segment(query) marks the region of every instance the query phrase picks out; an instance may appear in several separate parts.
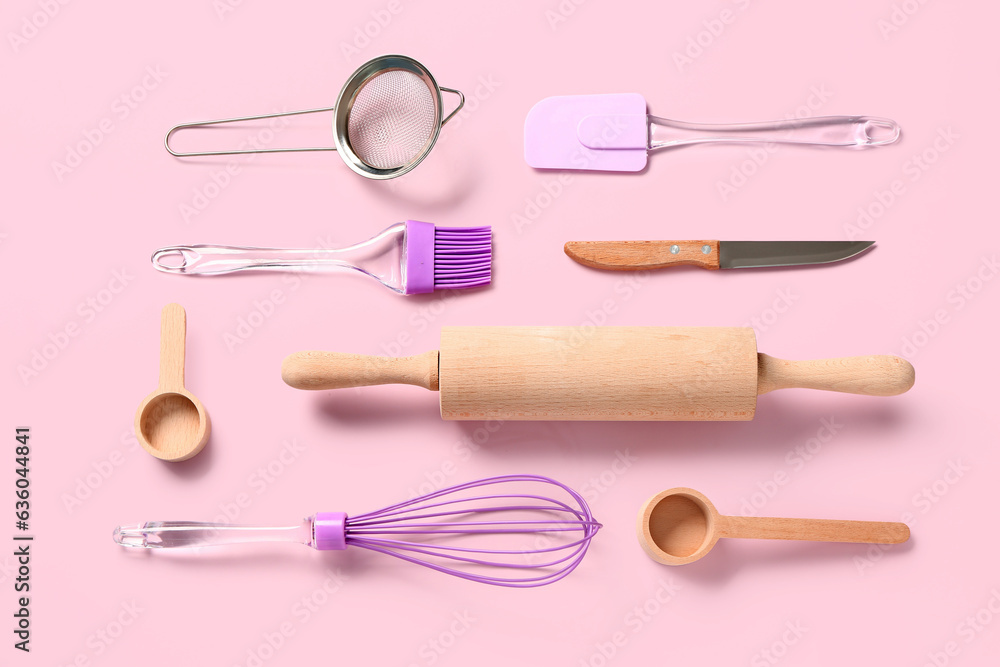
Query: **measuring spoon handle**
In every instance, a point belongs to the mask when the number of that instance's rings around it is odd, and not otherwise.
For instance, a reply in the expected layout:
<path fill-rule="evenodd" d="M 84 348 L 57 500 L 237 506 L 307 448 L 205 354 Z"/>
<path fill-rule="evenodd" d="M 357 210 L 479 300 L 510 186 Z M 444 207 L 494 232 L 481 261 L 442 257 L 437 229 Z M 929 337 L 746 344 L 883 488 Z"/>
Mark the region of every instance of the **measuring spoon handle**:
<path fill-rule="evenodd" d="M 176 390 L 184 387 L 185 342 L 186 334 L 186 314 L 184 308 L 178 304 L 172 302 L 163 308 L 161 317 L 160 358 L 160 370 L 159 385 L 160 389 Z"/>
<path fill-rule="evenodd" d="M 814 519 L 721 516 L 719 529 L 722 537 L 758 539 L 773 539 L 882 544 L 899 544 L 908 540 L 910 533 L 909 528 L 905 523 L 891 522 L 857 521 Z"/>

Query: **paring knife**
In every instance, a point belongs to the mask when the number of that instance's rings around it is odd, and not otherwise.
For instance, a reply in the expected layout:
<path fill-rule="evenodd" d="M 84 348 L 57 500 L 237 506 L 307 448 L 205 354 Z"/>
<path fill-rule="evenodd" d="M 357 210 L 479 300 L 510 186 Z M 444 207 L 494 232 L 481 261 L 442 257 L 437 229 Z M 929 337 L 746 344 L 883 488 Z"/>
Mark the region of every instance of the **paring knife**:
<path fill-rule="evenodd" d="M 710 270 L 744 268 L 781 267 L 829 263 L 844 260 L 859 254 L 874 245 L 874 241 L 740 241 L 689 240 L 685 241 L 616 241 L 566 242 L 564 249 L 568 256 L 579 263 L 592 268 L 619 271 L 648 270 L 683 265 L 691 265 Z"/>

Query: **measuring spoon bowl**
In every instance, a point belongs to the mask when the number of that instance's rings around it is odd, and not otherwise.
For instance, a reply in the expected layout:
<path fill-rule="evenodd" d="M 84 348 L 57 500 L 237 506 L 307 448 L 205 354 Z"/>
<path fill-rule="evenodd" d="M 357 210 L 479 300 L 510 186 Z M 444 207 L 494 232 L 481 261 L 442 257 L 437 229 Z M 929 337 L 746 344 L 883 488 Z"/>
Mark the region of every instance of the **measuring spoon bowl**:
<path fill-rule="evenodd" d="M 647 501 L 639 514 L 638 535 L 640 543 L 648 555 L 658 562 L 669 565 L 680 565 L 696 561 L 708 553 L 720 537 L 717 529 L 719 514 L 708 498 L 696 490 L 684 487 L 678 487 L 661 492 Z"/>

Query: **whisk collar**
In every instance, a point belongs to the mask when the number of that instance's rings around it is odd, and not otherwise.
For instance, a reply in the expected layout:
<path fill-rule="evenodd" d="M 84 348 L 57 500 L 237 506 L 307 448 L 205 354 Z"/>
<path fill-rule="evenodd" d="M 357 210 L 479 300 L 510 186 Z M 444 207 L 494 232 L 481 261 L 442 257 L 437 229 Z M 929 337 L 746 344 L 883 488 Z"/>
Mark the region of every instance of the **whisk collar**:
<path fill-rule="evenodd" d="M 343 512 L 320 512 L 315 515 L 313 522 L 313 545 L 318 550 L 343 550 L 347 549 L 346 532 L 347 514 Z"/>

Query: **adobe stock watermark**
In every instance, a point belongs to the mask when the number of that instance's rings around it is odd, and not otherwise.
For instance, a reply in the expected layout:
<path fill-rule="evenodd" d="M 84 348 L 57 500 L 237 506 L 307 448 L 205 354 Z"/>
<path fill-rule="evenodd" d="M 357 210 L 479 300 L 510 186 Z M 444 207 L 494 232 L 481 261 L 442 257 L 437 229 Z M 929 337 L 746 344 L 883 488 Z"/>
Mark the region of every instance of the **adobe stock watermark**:
<path fill-rule="evenodd" d="M 245 488 L 239 491 L 229 499 L 217 503 L 218 512 L 209 522 L 225 526 L 236 524 L 247 509 L 253 505 L 256 499 L 263 495 L 299 460 L 306 450 L 295 438 L 283 440 L 277 454 L 253 470 L 246 479 Z M 212 530 L 212 534 L 218 533 L 218 530 Z"/>
<path fill-rule="evenodd" d="M 938 128 L 934 139 L 921 151 L 913 155 L 901 164 L 901 177 L 894 179 L 884 188 L 875 190 L 871 200 L 866 204 L 859 206 L 854 220 L 844 224 L 843 229 L 848 240 L 856 240 L 861 238 L 910 190 L 909 186 L 918 183 L 943 155 L 950 151 L 961 136 L 949 126 Z"/>
<path fill-rule="evenodd" d="M 424 472 L 422 481 L 407 490 L 409 498 L 414 498 L 432 493 L 445 487 L 456 474 L 463 463 L 467 462 L 488 443 L 493 436 L 500 431 L 505 422 L 501 420 L 494 419 L 485 421 L 470 433 L 458 439 L 451 448 L 451 455 L 434 468 Z"/>
<path fill-rule="evenodd" d="M 213 0 L 212 7 L 219 21 L 224 21 L 231 14 L 246 4 L 246 0 Z"/>
<path fill-rule="evenodd" d="M 222 339 L 228 351 L 233 353 L 246 342 L 273 317 L 280 307 L 286 303 L 288 296 L 286 290 L 279 288 L 274 288 L 260 298 L 255 299 L 247 310 L 237 316 L 235 326 L 230 330 L 223 332 Z"/>
<path fill-rule="evenodd" d="M 725 203 L 755 177 L 769 161 L 771 157 L 781 149 L 781 144 L 774 142 L 767 142 L 749 148 L 746 152 L 747 158 L 738 164 L 731 167 L 729 176 L 726 180 L 720 179 L 716 181 L 716 190 L 721 199 Z M 818 86 L 811 86 L 805 102 L 789 113 L 784 116 L 785 121 L 805 120 L 813 117 L 832 97 L 834 93 L 822 84 Z"/>
<path fill-rule="evenodd" d="M 453 300 L 467 290 L 455 289 L 436 290 L 432 300 L 422 304 L 408 317 L 405 325 L 389 340 L 382 343 L 380 347 L 385 355 L 394 357 L 402 355 L 415 341 L 417 336 L 428 330 L 432 325 L 442 317 Z"/>
<path fill-rule="evenodd" d="M 753 0 L 734 0 L 731 4 L 736 8 L 726 7 L 722 9 L 714 16 L 702 21 L 700 28 L 694 33 L 688 36 L 685 46 L 681 49 L 673 51 L 672 58 L 678 72 L 683 73 L 716 44 L 718 39 L 724 34 L 753 3 Z"/>
<path fill-rule="evenodd" d="M 902 337 L 900 355 L 912 361 L 924 349 L 953 321 L 955 315 L 963 311 L 1000 272 L 1000 265 L 995 254 L 988 257 L 983 256 L 975 270 L 965 279 L 955 284 L 945 295 L 945 304 L 935 309 L 927 319 L 919 319 L 912 331 Z"/>
<path fill-rule="evenodd" d="M 796 475 L 810 462 L 816 458 L 825 447 L 844 429 L 845 425 L 837 421 L 836 417 L 820 418 L 820 425 L 813 436 L 809 438 L 803 443 L 788 450 L 783 458 L 786 468 L 778 468 L 771 477 L 758 482 L 756 490 L 747 496 L 741 498 L 740 513 L 743 517 L 757 516 L 766 504 L 777 495 L 780 489 L 789 484 Z"/>
<path fill-rule="evenodd" d="M 115 302 L 136 277 L 126 268 L 113 270 L 110 278 L 105 285 L 79 302 L 75 310 L 75 315 L 54 331 L 49 332 L 40 344 L 28 351 L 28 358 L 15 368 L 23 386 L 27 386 L 49 368 L 92 323 Z"/>
<path fill-rule="evenodd" d="M 750 317 L 742 326 L 752 328 L 758 336 L 774 327 L 777 322 L 799 301 L 800 296 L 794 293 L 790 287 L 777 289 L 770 304 L 762 309 L 758 314 Z"/>
<path fill-rule="evenodd" d="M 639 602 L 623 616 L 620 627 L 604 639 L 594 643 L 591 653 L 578 661 L 579 667 L 606 667 L 614 661 L 628 645 L 632 639 L 652 624 L 655 619 L 676 597 L 682 588 L 680 584 L 668 578 L 661 578 L 657 583 L 657 587 L 646 599 Z"/>
<path fill-rule="evenodd" d="M 563 24 L 570 20 L 583 5 L 587 4 L 590 0 L 560 0 L 557 4 L 546 9 L 544 13 L 544 17 L 550 29 L 554 32 Z"/>
<path fill-rule="evenodd" d="M 630 453 L 629 449 L 617 449 L 611 463 L 598 473 L 590 476 L 579 488 L 579 492 L 590 505 L 596 504 L 604 494 L 617 484 L 639 459 Z"/>
<path fill-rule="evenodd" d="M 422 665 L 434 665 L 460 641 L 473 628 L 477 621 L 469 610 L 453 612 L 452 618 L 442 630 L 421 644 L 417 650 L 419 661 L 410 663 L 410 667 L 418 667 Z"/>
<path fill-rule="evenodd" d="M 12 51 L 16 54 L 43 31 L 62 11 L 64 7 L 70 4 L 71 0 L 38 0 L 36 4 L 38 9 L 27 15 L 23 16 L 17 30 L 8 31 L 7 36 Z"/>
<path fill-rule="evenodd" d="M 271 486 L 292 466 L 298 461 L 307 450 L 297 439 L 292 438 L 282 441 L 278 453 L 254 469 L 247 477 L 245 483 L 247 490 L 238 491 L 230 500 L 223 501 L 218 504 L 219 513 L 211 520 L 215 523 L 233 523 L 237 521 L 246 509 L 252 506 L 254 499 L 264 495 Z"/>
<path fill-rule="evenodd" d="M 614 296 L 603 299 L 596 307 L 586 310 L 584 321 L 573 328 L 567 339 L 557 341 L 556 350 L 563 362 L 572 354 L 578 353 L 596 333 L 600 327 L 604 326 L 618 314 L 622 306 L 632 300 L 650 278 L 650 271 L 637 271 L 617 281 L 612 288 Z"/>
<path fill-rule="evenodd" d="M 209 176 L 203 184 L 193 188 L 191 198 L 178 204 L 178 211 L 183 222 L 189 225 L 202 213 L 227 189 L 231 186 L 235 178 L 241 174 L 245 165 L 251 163 L 258 155 L 252 153 L 240 156 L 240 160 L 229 161 L 224 167 L 210 172 Z M 260 128 L 238 144 L 234 150 L 265 150 L 281 132 L 289 127 L 291 123 L 288 117 L 269 118 L 266 127 Z"/>
<path fill-rule="evenodd" d="M 543 178 L 536 193 L 525 198 L 523 208 L 510 214 L 510 219 L 517 233 L 522 234 L 529 227 L 537 222 L 545 211 L 551 207 L 555 201 L 559 199 L 575 179 L 569 172 L 559 172 L 551 178 Z"/>
<path fill-rule="evenodd" d="M 884 41 L 887 41 L 909 23 L 912 18 L 919 13 L 920 10 L 930 2 L 930 0 L 903 0 L 900 2 L 893 3 L 888 14 L 879 18 L 875 23 Z"/>
<path fill-rule="evenodd" d="M 1000 614 L 1000 588 L 994 586 L 989 592 L 989 596 L 981 606 L 967 614 L 954 628 L 954 638 L 948 640 L 937 649 L 930 650 L 926 654 L 926 660 L 922 663 L 922 667 L 946 667 L 951 664 L 953 660 L 961 655 L 964 649 L 984 633 L 991 626 Z"/>
<path fill-rule="evenodd" d="M 947 461 L 945 469 L 939 477 L 924 485 L 911 498 L 911 509 L 901 513 L 900 522 L 907 524 L 912 530 L 922 517 L 932 512 L 953 489 L 960 482 L 972 471 L 972 467 L 966 464 L 960 458 Z M 865 576 L 868 570 L 881 560 L 883 556 L 897 545 L 872 544 L 866 550 L 864 556 L 854 556 L 853 563 L 859 575 Z"/>
<path fill-rule="evenodd" d="M 122 602 L 110 620 L 104 623 L 93 632 L 86 637 L 84 644 L 84 649 L 80 651 L 69 661 L 61 664 L 67 667 L 86 667 L 109 651 L 138 620 L 145 611 L 135 600 Z"/>
<path fill-rule="evenodd" d="M 235 667 L 262 667 L 270 662 L 289 641 L 296 636 L 297 631 L 311 620 L 338 595 L 349 579 L 348 575 L 337 568 L 326 570 L 326 575 L 322 582 L 310 592 L 302 596 L 292 604 L 287 617 L 271 629 L 260 634 L 258 639 L 249 647 L 240 662 L 235 663 Z"/>
<path fill-rule="evenodd" d="M 263 295 L 253 300 L 249 306 L 236 317 L 235 327 L 222 333 L 223 342 L 230 353 L 234 353 L 271 319 L 287 303 L 289 298 L 300 289 L 303 284 L 314 277 L 317 273 L 311 266 L 284 269 L 280 279 L 285 288 L 273 288 Z M 323 250 L 337 247 L 327 237 L 318 239 L 314 254 L 304 256 L 304 258 L 323 259 Z"/>
<path fill-rule="evenodd" d="M 168 75 L 157 65 L 146 66 L 143 76 L 137 83 L 114 99 L 110 105 L 108 114 L 89 127 L 83 130 L 79 139 L 65 145 L 65 152 L 62 160 L 52 160 L 51 167 L 57 182 L 61 183 L 71 174 L 82 165 L 87 158 L 126 120 L 144 103 L 152 92 L 159 88 Z"/>
<path fill-rule="evenodd" d="M 503 82 L 499 80 L 492 74 L 478 76 L 474 86 L 469 87 L 469 92 L 465 96 L 465 102 L 461 110 L 452 118 L 448 122 L 449 132 L 443 132 L 438 141 L 438 145 L 445 145 L 454 134 L 453 130 L 459 127 L 470 119 L 481 108 L 482 104 L 488 100 L 503 86 Z"/>
<path fill-rule="evenodd" d="M 0 584 L 5 584 L 9 581 L 15 581 L 15 580 L 19 573 L 19 564 L 16 558 L 12 555 L 5 555 L 0 563 Z"/>
<path fill-rule="evenodd" d="M 808 632 L 808 628 L 804 627 L 800 621 L 786 621 L 783 633 L 768 646 L 755 653 L 751 658 L 750 663 L 751 667 L 770 667 L 779 663 L 789 654 L 791 648 L 797 645 Z"/>
<path fill-rule="evenodd" d="M 406 3 L 402 0 L 388 0 L 384 6 L 371 11 L 364 22 L 355 26 L 350 41 L 341 41 L 339 45 L 340 51 L 348 63 L 355 60 L 375 41 L 381 36 L 404 10 Z"/>
<path fill-rule="evenodd" d="M 92 462 L 87 470 L 74 479 L 72 489 L 61 494 L 60 499 L 67 514 L 72 515 L 97 493 L 124 465 L 133 453 L 139 450 L 140 446 L 132 428 L 128 428 L 121 433 L 118 446 L 97 460 Z"/>
<path fill-rule="evenodd" d="M 556 170 L 551 178 L 544 178 L 535 194 L 527 196 L 521 209 L 510 214 L 510 220 L 518 234 L 523 234 L 525 230 L 538 222 L 542 216 L 567 190 L 577 180 L 570 172 Z M 610 116 L 602 126 L 598 137 L 593 140 L 593 144 L 598 148 L 612 143 L 623 134 L 626 128 L 625 122 Z M 596 161 L 596 151 L 581 146 L 565 157 L 571 169 L 585 170 Z"/>

